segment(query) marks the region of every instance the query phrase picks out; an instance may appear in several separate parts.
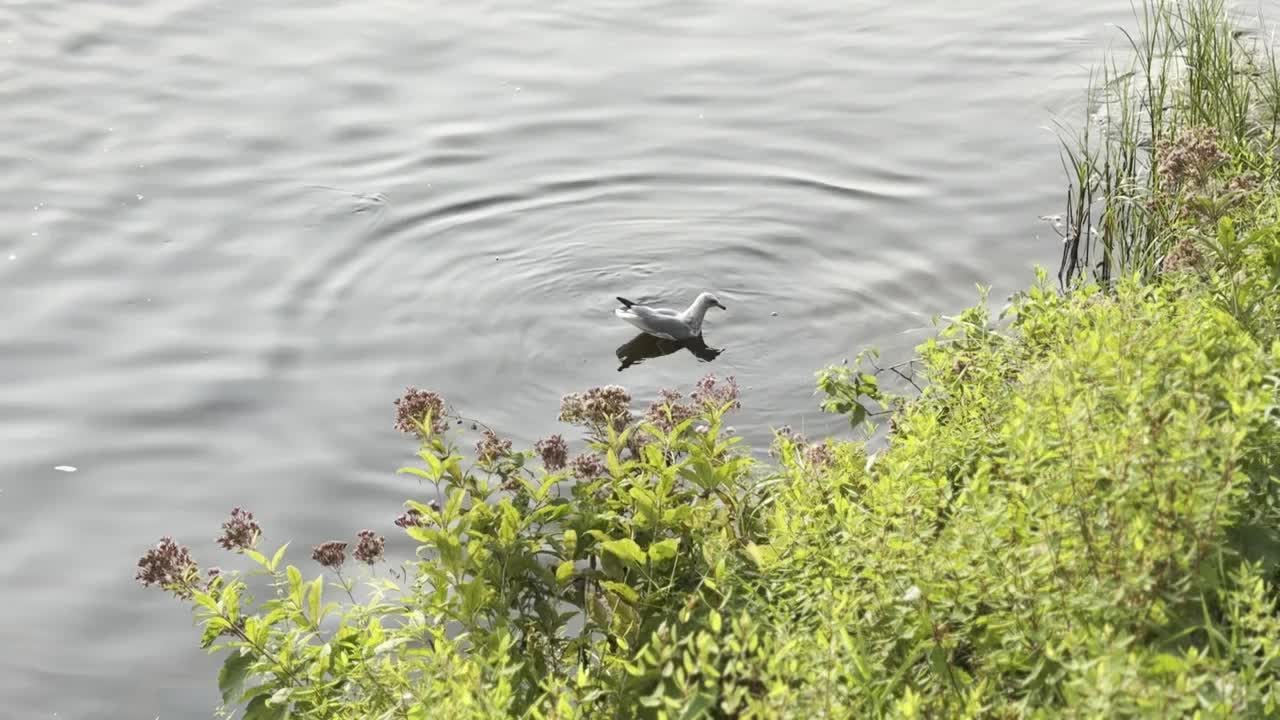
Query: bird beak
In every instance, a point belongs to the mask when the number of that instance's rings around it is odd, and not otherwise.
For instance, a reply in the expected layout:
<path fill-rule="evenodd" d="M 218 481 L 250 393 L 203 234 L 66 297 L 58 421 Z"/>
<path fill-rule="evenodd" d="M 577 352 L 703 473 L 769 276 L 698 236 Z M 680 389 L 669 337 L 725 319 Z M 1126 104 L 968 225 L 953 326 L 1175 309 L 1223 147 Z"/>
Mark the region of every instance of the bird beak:
<path fill-rule="evenodd" d="M 716 303 L 715 301 L 715 306 L 723 310 L 727 310 L 727 309 L 724 305 L 717 301 Z"/>

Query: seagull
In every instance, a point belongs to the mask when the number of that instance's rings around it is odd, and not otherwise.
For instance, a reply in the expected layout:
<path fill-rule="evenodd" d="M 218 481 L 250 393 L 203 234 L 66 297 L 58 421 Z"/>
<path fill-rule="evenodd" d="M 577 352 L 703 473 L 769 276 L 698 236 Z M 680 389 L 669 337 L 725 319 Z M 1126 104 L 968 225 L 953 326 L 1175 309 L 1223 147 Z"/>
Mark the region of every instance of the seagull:
<path fill-rule="evenodd" d="M 714 294 L 703 291 L 685 311 L 678 311 L 666 308 L 654 308 L 638 304 L 621 297 L 616 298 L 624 306 L 615 310 L 615 315 L 646 333 L 663 339 L 680 341 L 701 337 L 704 316 L 710 307 L 725 308 Z"/>

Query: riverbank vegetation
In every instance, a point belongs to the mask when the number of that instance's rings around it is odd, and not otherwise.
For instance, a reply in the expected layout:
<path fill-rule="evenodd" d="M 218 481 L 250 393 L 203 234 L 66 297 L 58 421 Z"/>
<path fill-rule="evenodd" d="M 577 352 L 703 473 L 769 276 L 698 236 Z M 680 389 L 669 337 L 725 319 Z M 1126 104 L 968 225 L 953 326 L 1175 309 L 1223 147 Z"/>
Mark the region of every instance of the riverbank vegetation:
<path fill-rule="evenodd" d="M 597 388 L 564 398 L 559 418 L 576 431 L 521 451 L 486 428 L 475 447 L 458 447 L 459 418 L 439 394 L 411 389 L 397 404 L 397 425 L 420 444 L 420 463 L 402 471 L 421 488 L 395 522 L 419 548 L 412 562 L 390 567 L 378 532 L 315 546 L 312 572 L 239 509 L 224 524 L 221 545 L 244 559 L 242 572 L 202 571 L 182 545 L 166 538 L 140 560 L 139 580 L 165 588 L 194 607 L 206 647 L 227 658 L 217 681 L 227 704 L 247 718 L 353 718 L 1276 717 L 1280 712 L 1280 174 L 1276 169 L 1278 76 L 1272 53 L 1210 0 L 1153 6 L 1140 13 L 1133 69 L 1110 64 L 1094 97 L 1086 130 L 1064 152 L 1072 181 L 1059 285 L 1043 273 L 997 317 L 982 303 L 945 322 L 916 352 L 913 381 L 900 396 L 869 357 L 819 374 L 828 410 L 846 414 L 860 434 L 869 419 L 889 425 L 885 441 L 812 441 L 781 427 L 769 454 L 749 452 L 729 428 L 743 398 L 732 380 L 705 378 L 686 395 L 666 391 L 641 411 L 622 387 Z"/>

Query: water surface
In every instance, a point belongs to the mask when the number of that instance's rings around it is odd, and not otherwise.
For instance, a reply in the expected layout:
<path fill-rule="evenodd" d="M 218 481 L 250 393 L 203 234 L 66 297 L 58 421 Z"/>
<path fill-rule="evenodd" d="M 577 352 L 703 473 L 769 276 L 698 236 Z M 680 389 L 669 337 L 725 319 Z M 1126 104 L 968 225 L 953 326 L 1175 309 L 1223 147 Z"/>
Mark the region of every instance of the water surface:
<path fill-rule="evenodd" d="M 271 545 L 292 539 L 304 566 L 309 545 L 373 526 L 407 552 L 391 523 L 412 483 L 391 473 L 414 448 L 392 430 L 392 401 L 408 383 L 440 390 L 458 408 L 526 444 L 552 431 L 561 394 L 608 382 L 623 382 L 644 403 L 662 386 L 690 385 L 706 370 L 735 375 L 746 391 L 737 429 L 757 441 L 784 422 L 818 435 L 846 428 L 816 411 L 812 372 L 870 345 L 902 357 L 923 335 L 929 316 L 971 303 L 977 282 L 994 284 L 996 299 L 1026 282 L 1033 263 L 1054 264 L 1059 248 L 1038 215 L 1058 211 L 1063 198 L 1054 137 L 1042 129 L 1058 113 L 1074 119 L 1090 65 L 1129 15 L 1129 1 L 1040 2 L 692 1 L 274 2 L 32 0 L 0 4 L 0 308 L 0 648 L 0 716 L 19 718 L 204 718 L 215 701 L 215 659 L 203 657 L 183 607 L 132 582 L 135 558 L 161 534 L 176 534 L 204 562 L 226 564 L 213 545 L 218 523 L 235 504 L 255 510 Z M 709 365 L 682 351 L 619 370 L 615 350 L 635 333 L 611 316 L 615 294 L 677 306 L 712 288 L 730 309 L 708 320 L 707 343 L 725 351 Z"/>

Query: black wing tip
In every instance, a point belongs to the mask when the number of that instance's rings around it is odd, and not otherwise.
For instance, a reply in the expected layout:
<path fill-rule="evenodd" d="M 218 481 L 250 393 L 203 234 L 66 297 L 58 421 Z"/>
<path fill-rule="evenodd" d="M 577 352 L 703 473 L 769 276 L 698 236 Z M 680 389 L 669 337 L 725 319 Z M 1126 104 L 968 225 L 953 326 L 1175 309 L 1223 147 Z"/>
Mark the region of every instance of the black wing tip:
<path fill-rule="evenodd" d="M 615 297 L 625 308 L 629 308 L 637 304 L 620 296 Z"/>

